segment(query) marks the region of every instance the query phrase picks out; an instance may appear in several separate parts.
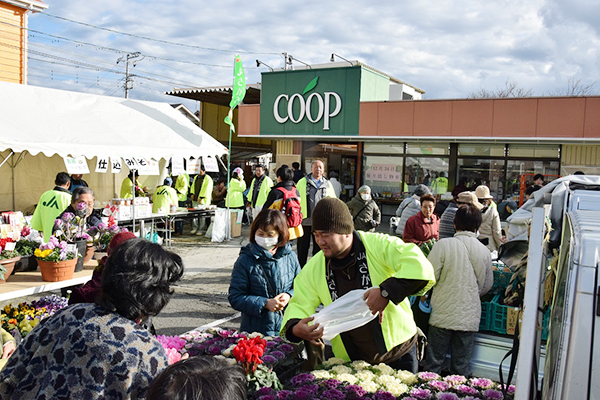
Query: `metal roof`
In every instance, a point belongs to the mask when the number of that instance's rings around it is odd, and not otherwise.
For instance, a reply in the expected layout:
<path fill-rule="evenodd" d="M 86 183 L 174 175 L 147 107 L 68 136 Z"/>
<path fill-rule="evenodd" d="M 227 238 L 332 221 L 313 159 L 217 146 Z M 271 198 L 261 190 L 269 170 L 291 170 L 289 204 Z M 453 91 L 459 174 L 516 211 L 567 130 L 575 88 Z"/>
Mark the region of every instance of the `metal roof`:
<path fill-rule="evenodd" d="M 165 94 L 214 104 L 228 106 L 232 96 L 232 86 L 216 86 L 212 87 L 180 88 L 176 88 L 171 91 L 165 93 Z M 260 92 L 261 84 L 259 83 L 247 85 L 247 89 L 246 94 L 243 100 L 243 104 L 260 104 Z"/>

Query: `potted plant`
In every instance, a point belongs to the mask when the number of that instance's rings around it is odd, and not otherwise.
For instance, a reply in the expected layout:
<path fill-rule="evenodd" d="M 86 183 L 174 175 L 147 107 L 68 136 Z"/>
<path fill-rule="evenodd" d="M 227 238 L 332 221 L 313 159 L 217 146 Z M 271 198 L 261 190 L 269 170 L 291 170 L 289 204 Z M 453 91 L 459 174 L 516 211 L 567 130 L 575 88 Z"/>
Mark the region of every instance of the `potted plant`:
<path fill-rule="evenodd" d="M 37 234 L 32 234 L 31 229 L 26 225 L 21 231 L 20 239 L 16 242 L 15 249 L 21 255 L 21 259 L 15 264 L 15 272 L 28 271 L 35 271 L 37 268 L 37 261 L 34 255 L 34 251 L 38 248 L 41 243 L 41 237 Z"/>
<path fill-rule="evenodd" d="M 106 252 L 109 244 L 112 239 L 117 233 L 129 231 L 125 228 L 121 228 L 117 225 L 112 216 L 111 216 L 108 224 L 101 223 L 94 227 L 90 227 L 87 232 L 91 237 L 95 248 L 97 252 Z"/>
<path fill-rule="evenodd" d="M 84 257 L 86 253 L 88 241 L 91 241 L 91 237 L 86 231 L 86 217 L 88 212 L 87 203 L 78 203 L 74 213 L 68 212 L 63 213 L 61 217 L 56 219 L 54 225 L 54 231 L 53 235 L 63 241 L 77 245 L 79 255 L 76 266 L 75 271 L 76 272 L 83 270 Z"/>
<path fill-rule="evenodd" d="M 52 236 L 48 243 L 42 244 L 34 253 L 41 271 L 43 280 L 53 282 L 71 279 L 75 271 L 75 267 L 79 256 L 78 251 L 69 251 L 67 242 L 63 240 L 59 240 L 56 236 Z"/>
<path fill-rule="evenodd" d="M 5 283 L 8 278 L 12 273 L 14 269 L 16 262 L 21 258 L 18 252 L 16 251 L 2 250 L 0 253 L 0 283 Z"/>

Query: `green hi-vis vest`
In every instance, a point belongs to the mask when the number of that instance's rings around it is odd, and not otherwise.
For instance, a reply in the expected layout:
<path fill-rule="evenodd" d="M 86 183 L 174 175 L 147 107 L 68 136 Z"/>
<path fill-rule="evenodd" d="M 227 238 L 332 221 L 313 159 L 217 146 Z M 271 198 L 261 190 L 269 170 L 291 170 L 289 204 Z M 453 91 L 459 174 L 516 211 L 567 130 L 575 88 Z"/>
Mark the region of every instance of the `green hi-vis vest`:
<path fill-rule="evenodd" d="M 159 208 L 163 208 L 163 212 L 169 213 L 171 204 L 178 205 L 178 199 L 177 192 L 171 187 L 167 185 L 164 185 L 157 188 L 152 197 L 153 206 L 152 210 L 153 213 L 157 213 Z"/>
<path fill-rule="evenodd" d="M 54 190 L 49 190 L 42 194 L 34 212 L 31 222 L 31 226 L 38 231 L 43 232 L 44 242 L 48 242 L 52 234 L 55 219 L 68 207 L 71 201 L 71 194 L 65 192 Z"/>
<path fill-rule="evenodd" d="M 175 189 L 177 193 L 179 202 L 180 201 L 186 201 L 187 199 L 189 184 L 189 175 L 187 173 L 181 174 L 177 177 L 177 179 L 175 185 Z"/>
<path fill-rule="evenodd" d="M 435 283 L 435 277 L 434 270 L 432 265 L 417 246 L 411 243 L 405 243 L 399 238 L 385 234 L 359 231 L 366 251 L 368 270 L 373 287 L 378 286 L 389 277 L 430 281 L 425 287 L 414 295 L 421 295 L 427 292 Z M 280 336 L 285 337 L 285 324 L 291 319 L 303 319 L 313 314 L 320 303 L 326 306 L 332 303 L 330 292 L 327 284 L 326 271 L 326 260 L 321 250 L 305 265 L 294 281 L 294 294 L 289 302 L 284 315 Z M 390 301 L 385 309 L 381 327 L 387 351 L 409 340 L 416 334 L 417 330 L 408 297 L 397 305 Z M 332 348 L 335 356 L 350 361 L 345 347 L 339 335 L 332 339 Z"/>
<path fill-rule="evenodd" d="M 263 205 L 266 201 L 269 193 L 274 184 L 272 180 L 269 176 L 265 176 L 258 191 L 257 198 L 255 202 L 255 207 L 259 207 Z M 248 201 L 252 204 L 253 197 L 254 191 L 254 185 L 258 178 L 255 177 L 252 181 L 249 190 L 247 197 Z"/>
<path fill-rule="evenodd" d="M 212 201 L 212 193 L 214 184 L 213 179 L 209 175 L 205 174 L 203 179 L 202 184 L 198 192 L 198 197 L 196 200 L 199 204 L 206 205 L 210 205 Z M 194 179 L 192 187 L 192 193 L 196 194 L 196 186 L 198 183 L 198 178 L 202 175 L 198 174 Z"/>

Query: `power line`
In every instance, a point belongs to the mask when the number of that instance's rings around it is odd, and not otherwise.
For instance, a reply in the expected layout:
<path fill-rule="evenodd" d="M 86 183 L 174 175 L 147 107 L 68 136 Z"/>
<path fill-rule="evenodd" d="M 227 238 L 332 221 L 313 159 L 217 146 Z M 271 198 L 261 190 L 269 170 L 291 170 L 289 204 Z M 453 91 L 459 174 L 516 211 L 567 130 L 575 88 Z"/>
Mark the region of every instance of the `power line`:
<path fill-rule="evenodd" d="M 151 41 L 185 47 L 213 51 L 241 54 L 268 55 L 279 55 L 279 53 L 260 52 L 240 51 L 229 50 L 205 47 L 174 42 L 142 36 L 119 31 L 90 24 L 78 21 L 73 20 L 63 17 L 55 15 L 45 12 L 41 13 L 41 15 L 47 16 L 58 19 L 81 25 L 114 33 L 121 34 L 127 36 L 138 38 Z"/>

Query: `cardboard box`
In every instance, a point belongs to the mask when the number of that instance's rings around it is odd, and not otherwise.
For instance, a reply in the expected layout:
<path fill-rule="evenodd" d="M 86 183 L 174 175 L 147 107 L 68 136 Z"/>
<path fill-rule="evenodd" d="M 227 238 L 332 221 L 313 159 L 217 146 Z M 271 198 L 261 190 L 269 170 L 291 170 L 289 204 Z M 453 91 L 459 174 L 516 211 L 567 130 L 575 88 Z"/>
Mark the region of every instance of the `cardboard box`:
<path fill-rule="evenodd" d="M 132 219 L 132 208 L 131 206 L 119 205 L 113 214 L 113 217 L 117 220 L 128 220 Z"/>
<path fill-rule="evenodd" d="M 231 213 L 231 237 L 237 237 L 241 236 L 242 219 L 243 215 L 243 210 L 232 210 Z"/>

